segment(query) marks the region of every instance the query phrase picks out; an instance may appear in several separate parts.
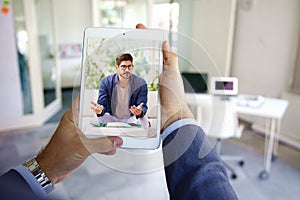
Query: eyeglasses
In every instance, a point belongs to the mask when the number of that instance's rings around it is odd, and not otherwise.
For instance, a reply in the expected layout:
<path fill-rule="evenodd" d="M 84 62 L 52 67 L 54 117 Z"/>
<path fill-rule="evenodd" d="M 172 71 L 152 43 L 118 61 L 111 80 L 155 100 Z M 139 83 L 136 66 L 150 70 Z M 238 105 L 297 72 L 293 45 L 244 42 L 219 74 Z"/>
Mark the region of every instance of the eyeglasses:
<path fill-rule="evenodd" d="M 131 64 L 132 65 L 120 65 L 120 68 L 125 71 L 126 69 L 130 70 L 135 66 Z"/>

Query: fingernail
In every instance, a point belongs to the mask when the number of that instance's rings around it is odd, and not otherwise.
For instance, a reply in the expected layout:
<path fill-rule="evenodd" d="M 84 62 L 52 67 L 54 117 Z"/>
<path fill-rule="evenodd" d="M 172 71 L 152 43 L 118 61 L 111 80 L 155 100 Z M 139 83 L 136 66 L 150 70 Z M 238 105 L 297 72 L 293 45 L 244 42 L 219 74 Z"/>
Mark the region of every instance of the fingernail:
<path fill-rule="evenodd" d="M 123 142 L 121 138 L 117 137 L 115 138 L 113 143 L 114 147 L 118 147 L 122 146 Z"/>

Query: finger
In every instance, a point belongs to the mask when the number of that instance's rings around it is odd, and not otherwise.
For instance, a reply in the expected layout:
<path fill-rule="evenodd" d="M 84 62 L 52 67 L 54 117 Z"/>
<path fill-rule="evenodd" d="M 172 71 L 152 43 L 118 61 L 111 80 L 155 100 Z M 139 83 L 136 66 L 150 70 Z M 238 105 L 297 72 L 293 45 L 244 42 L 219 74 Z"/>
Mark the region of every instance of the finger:
<path fill-rule="evenodd" d="M 135 110 L 132 108 L 130 108 L 129 111 L 133 114 L 135 114 Z"/>
<path fill-rule="evenodd" d="M 86 143 L 86 147 L 89 151 L 91 153 L 108 153 L 112 151 L 114 151 L 123 144 L 123 140 L 119 137 L 115 136 L 111 136 L 109 137 L 100 138 L 94 139 L 90 139 L 86 138 L 87 142 Z"/>
<path fill-rule="evenodd" d="M 110 151 L 102 154 L 107 155 L 114 155 L 116 152 L 116 150 L 114 150 Z"/>
<path fill-rule="evenodd" d="M 103 110 L 104 107 L 103 106 L 99 106 L 99 104 L 95 109 L 94 107 L 94 111 L 97 113 L 95 114 L 101 114 Z"/>
<path fill-rule="evenodd" d="M 134 115 L 138 115 L 138 110 L 136 109 L 130 109 L 130 112 Z"/>
<path fill-rule="evenodd" d="M 137 29 L 145 29 L 146 27 L 146 26 L 140 23 L 139 22 L 136 26 Z"/>
<path fill-rule="evenodd" d="M 139 108 L 135 106 L 133 106 L 130 108 L 134 111 L 140 110 L 139 109 Z"/>
<path fill-rule="evenodd" d="M 170 68 L 176 71 L 177 72 L 179 72 L 178 63 L 178 59 L 176 55 L 171 51 L 169 45 L 167 41 L 164 41 L 162 45 L 163 62 L 163 70 Z"/>
<path fill-rule="evenodd" d="M 97 106 L 98 104 L 94 102 L 90 102 L 93 106 Z"/>

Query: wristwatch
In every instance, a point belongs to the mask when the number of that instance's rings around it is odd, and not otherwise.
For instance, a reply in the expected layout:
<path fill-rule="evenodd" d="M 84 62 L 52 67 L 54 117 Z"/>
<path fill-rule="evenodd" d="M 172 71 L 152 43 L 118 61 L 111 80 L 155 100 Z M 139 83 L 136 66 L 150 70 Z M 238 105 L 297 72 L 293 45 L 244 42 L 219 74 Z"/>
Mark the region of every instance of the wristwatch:
<path fill-rule="evenodd" d="M 38 163 L 35 158 L 33 158 L 28 160 L 22 165 L 24 166 L 28 169 L 40 184 L 44 190 L 48 193 L 52 191 L 54 188 L 54 186 L 44 172 L 40 167 Z"/>

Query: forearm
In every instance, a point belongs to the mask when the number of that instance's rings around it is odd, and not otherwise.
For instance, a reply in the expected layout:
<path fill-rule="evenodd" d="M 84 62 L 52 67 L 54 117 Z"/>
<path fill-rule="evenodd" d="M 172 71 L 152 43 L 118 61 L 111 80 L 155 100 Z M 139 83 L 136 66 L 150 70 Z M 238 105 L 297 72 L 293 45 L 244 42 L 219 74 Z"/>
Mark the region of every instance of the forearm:
<path fill-rule="evenodd" d="M 166 177 L 171 200 L 172 199 L 238 199 L 232 187 L 229 182 L 225 169 L 221 162 L 219 157 L 205 138 L 205 135 L 201 128 L 196 125 L 186 125 L 174 131 L 163 140 L 163 148 L 164 160 Z"/>

